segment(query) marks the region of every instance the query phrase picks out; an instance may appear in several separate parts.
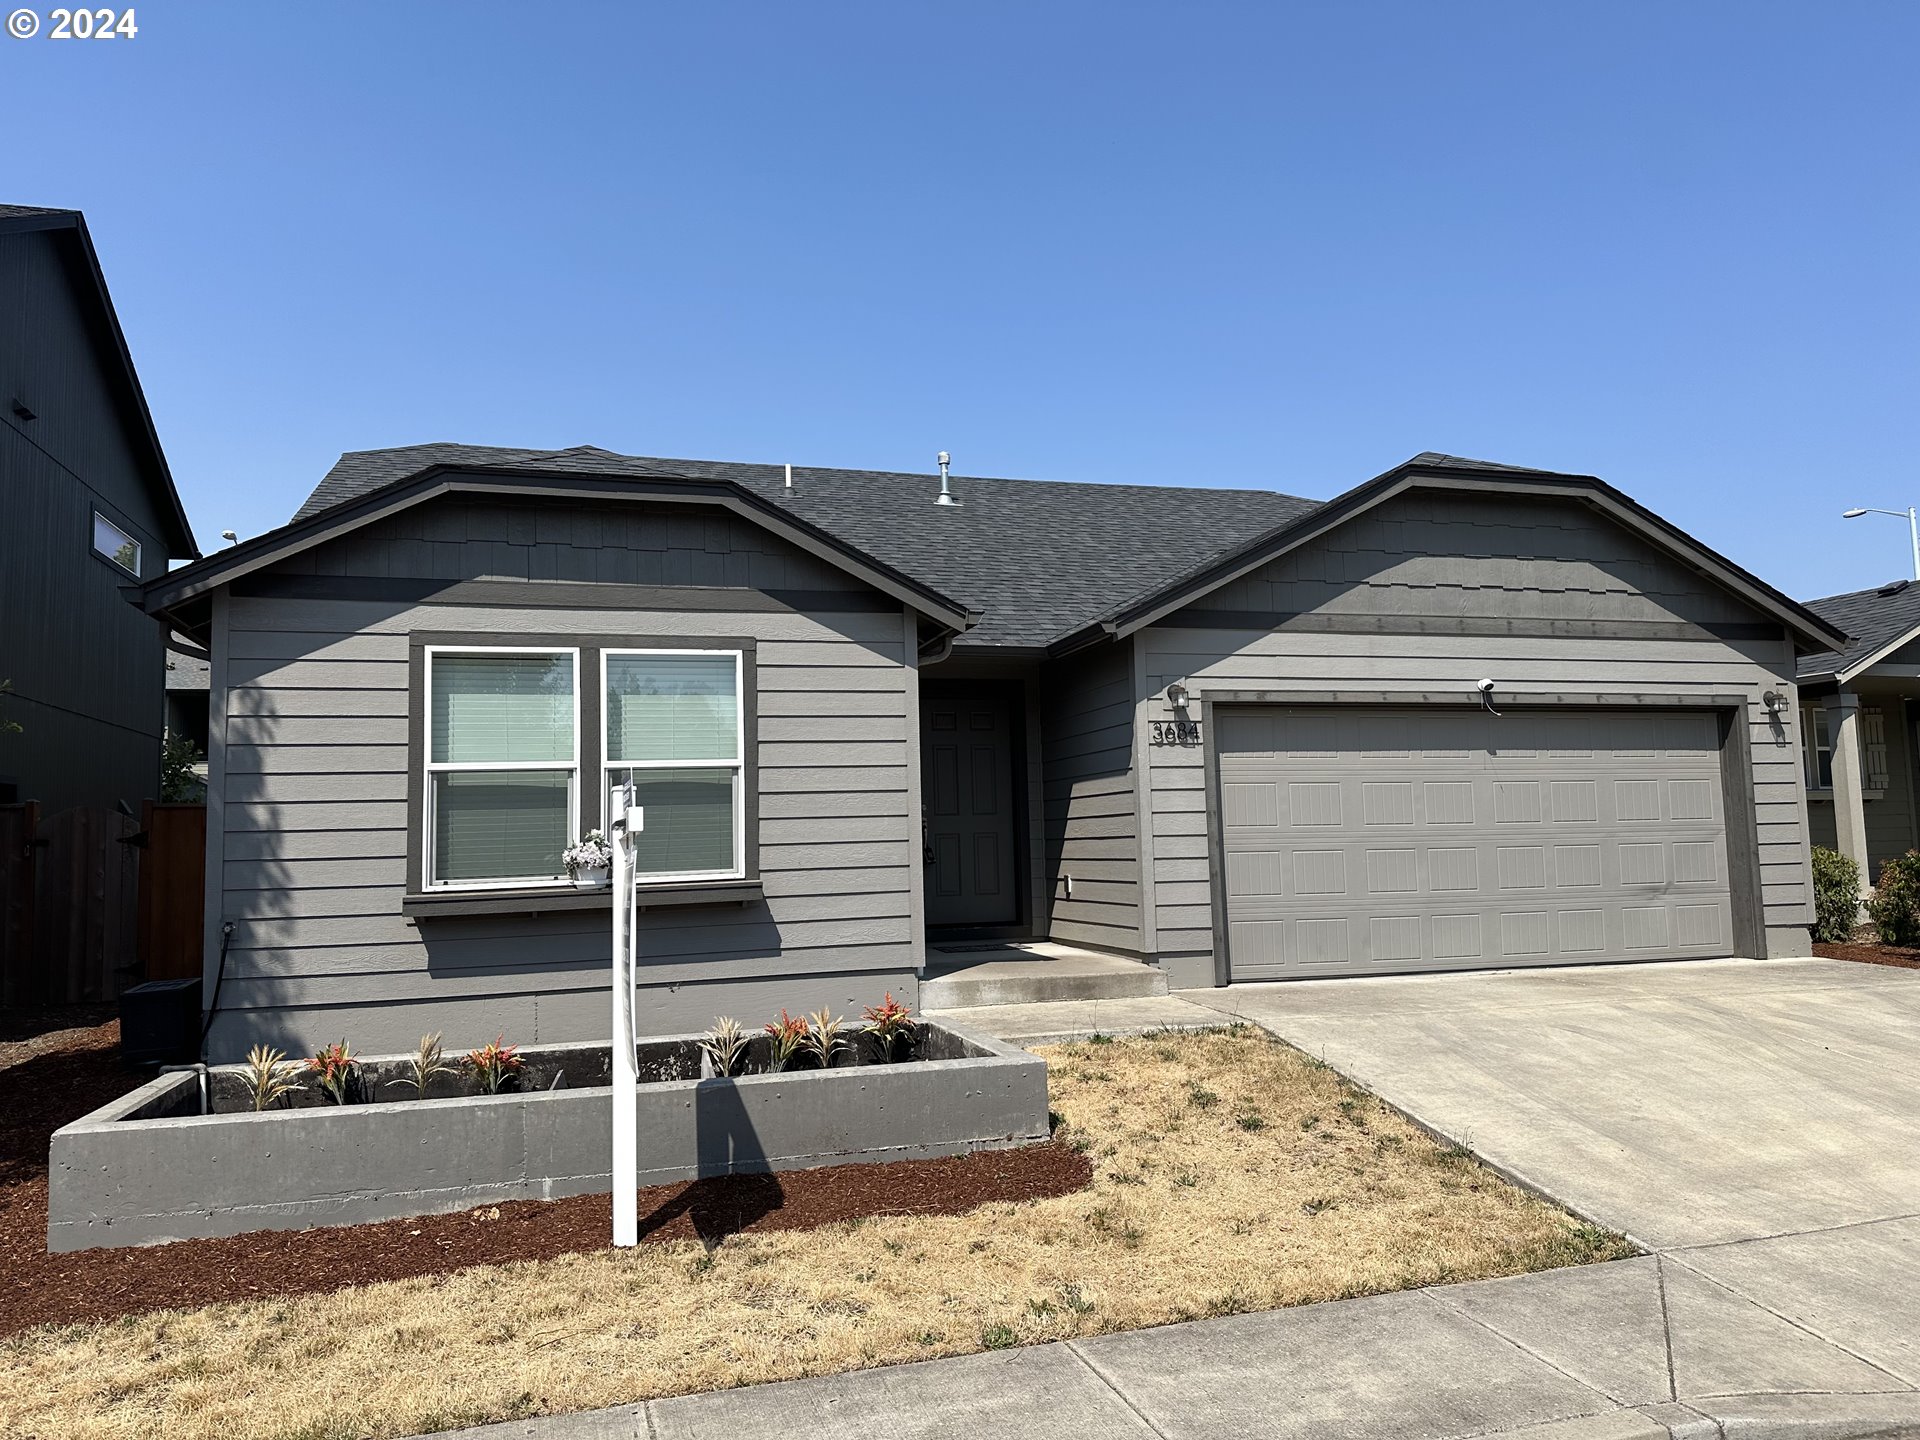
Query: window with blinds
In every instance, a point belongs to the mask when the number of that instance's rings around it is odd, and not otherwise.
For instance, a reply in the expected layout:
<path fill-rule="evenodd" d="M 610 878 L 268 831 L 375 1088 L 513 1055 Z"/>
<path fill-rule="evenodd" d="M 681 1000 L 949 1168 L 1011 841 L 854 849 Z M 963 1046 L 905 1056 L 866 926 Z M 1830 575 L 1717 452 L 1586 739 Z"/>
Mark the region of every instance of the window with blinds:
<path fill-rule="evenodd" d="M 631 781 L 637 804 L 644 807 L 644 828 L 636 843 L 635 866 L 639 880 L 727 878 L 742 876 L 744 843 L 742 653 L 735 651 L 667 650 L 608 650 L 604 652 L 605 788 Z"/>
<path fill-rule="evenodd" d="M 578 651 L 571 650 L 429 647 L 426 653 L 427 757 L 424 873 L 430 887 L 552 882 L 566 877 L 559 855 L 576 834 L 578 810 Z"/>

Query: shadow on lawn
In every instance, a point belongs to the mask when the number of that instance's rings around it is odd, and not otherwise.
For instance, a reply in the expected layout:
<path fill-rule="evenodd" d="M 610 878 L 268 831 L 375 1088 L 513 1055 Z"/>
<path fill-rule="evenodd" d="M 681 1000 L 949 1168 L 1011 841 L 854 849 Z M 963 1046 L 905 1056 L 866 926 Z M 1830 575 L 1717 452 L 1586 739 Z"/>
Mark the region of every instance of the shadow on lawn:
<path fill-rule="evenodd" d="M 726 1237 L 741 1231 L 785 1206 L 785 1193 L 777 1176 L 766 1172 L 769 1163 L 765 1148 L 732 1080 L 715 1078 L 703 1081 L 695 1087 L 695 1147 L 699 1171 L 708 1178 L 696 1180 L 650 1215 L 641 1218 L 640 1233 L 643 1238 L 685 1214 L 702 1243 L 710 1249 Z"/>

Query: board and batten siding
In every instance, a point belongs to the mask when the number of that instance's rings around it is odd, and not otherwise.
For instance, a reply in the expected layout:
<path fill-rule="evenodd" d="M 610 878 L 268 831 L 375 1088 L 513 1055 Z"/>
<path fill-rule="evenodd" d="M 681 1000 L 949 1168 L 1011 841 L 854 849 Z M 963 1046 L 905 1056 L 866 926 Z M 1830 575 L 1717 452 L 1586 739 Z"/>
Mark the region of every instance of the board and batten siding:
<path fill-rule="evenodd" d="M 345 1035 L 360 1052 L 409 1050 L 421 1032 L 442 1031 L 450 1049 L 494 1038 L 541 1043 L 602 1038 L 608 1033 L 609 917 L 601 911 L 411 919 L 401 913 L 407 877 L 409 648 L 413 632 L 526 635 L 533 644 L 574 635 L 753 638 L 757 663 L 758 841 L 764 900 L 643 910 L 640 925 L 640 1024 L 649 1034 L 704 1029 L 721 1013 L 753 1028 L 780 1008 L 853 1012 L 889 991 L 915 1004 L 922 938 L 911 914 L 917 858 L 910 753 L 914 618 L 838 571 L 743 521 L 630 508 L 433 501 L 234 586 L 216 604 L 213 784 L 221 799 L 209 848 L 208 983 L 214 980 L 222 921 L 235 923 L 209 1053 L 228 1060 L 260 1040 L 302 1052 Z M 532 604 L 499 597 L 502 582 L 578 578 L 560 605 L 547 585 Z M 378 599 L 379 581 L 447 581 L 439 596 Z M 678 608 L 640 608 L 634 587 L 690 586 Z"/>
<path fill-rule="evenodd" d="M 1770 954 L 1806 953 L 1811 897 L 1791 643 L 1777 626 L 1629 532 L 1573 501 L 1414 491 L 1268 564 L 1135 635 L 1143 650 L 1147 720 L 1177 718 L 1163 696 L 1168 684 L 1182 680 L 1195 694 L 1187 714 L 1198 719 L 1200 696 L 1227 692 L 1274 694 L 1472 692 L 1481 678 L 1496 680 L 1496 701 L 1551 694 L 1743 695 L 1766 944 Z M 1159 959 L 1180 984 L 1216 983 L 1204 734 L 1199 744 L 1148 746 L 1153 918 Z M 1761 698 L 1771 688 L 1789 699 L 1780 720 L 1769 718 Z"/>
<path fill-rule="evenodd" d="M 1136 702 L 1130 642 L 1121 642 L 1054 666 L 1047 674 L 1041 708 L 1045 871 L 1049 888 L 1048 936 L 1054 941 L 1133 954 L 1141 953 L 1141 860 L 1134 779 Z"/>

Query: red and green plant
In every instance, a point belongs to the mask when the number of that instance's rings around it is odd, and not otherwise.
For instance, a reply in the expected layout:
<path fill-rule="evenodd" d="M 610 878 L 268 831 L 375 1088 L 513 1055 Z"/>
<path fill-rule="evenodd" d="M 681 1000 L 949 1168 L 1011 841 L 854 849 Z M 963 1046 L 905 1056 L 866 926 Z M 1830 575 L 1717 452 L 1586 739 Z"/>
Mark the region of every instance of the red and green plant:
<path fill-rule="evenodd" d="M 910 1039 L 916 1024 L 909 1008 L 897 1002 L 888 991 L 880 1005 L 864 1007 L 862 1014 L 867 1024 L 867 1032 L 873 1037 L 882 1062 L 892 1062 L 902 1039 Z"/>
<path fill-rule="evenodd" d="M 778 1020 L 764 1026 L 765 1032 L 770 1038 L 771 1061 L 770 1069 L 775 1072 L 785 1071 L 807 1038 L 809 1031 L 808 1021 L 803 1017 L 791 1017 L 783 1006 Z"/>
<path fill-rule="evenodd" d="M 497 1036 L 496 1040 L 467 1054 L 465 1064 L 477 1081 L 482 1092 L 488 1094 L 496 1094 L 511 1084 L 524 1068 L 524 1059 L 518 1055 L 518 1045 L 503 1045 L 503 1036 Z"/>
<path fill-rule="evenodd" d="M 338 1105 L 350 1104 L 350 1096 L 357 1087 L 359 1066 L 345 1039 L 324 1047 L 306 1062 L 306 1072 L 315 1076 L 322 1090 Z"/>

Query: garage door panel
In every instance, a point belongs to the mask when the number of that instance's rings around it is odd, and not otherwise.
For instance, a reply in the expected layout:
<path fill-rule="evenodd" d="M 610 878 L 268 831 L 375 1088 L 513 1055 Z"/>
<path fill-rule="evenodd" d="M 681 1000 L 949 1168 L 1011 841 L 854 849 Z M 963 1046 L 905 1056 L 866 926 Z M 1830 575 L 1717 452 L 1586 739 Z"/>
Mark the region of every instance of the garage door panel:
<path fill-rule="evenodd" d="M 1281 712 L 1270 730 L 1241 724 L 1225 709 L 1217 726 L 1223 798 L 1225 859 L 1230 964 L 1235 979 L 1252 979 L 1728 953 L 1732 931 L 1715 720 L 1711 715 L 1520 712 L 1502 717 L 1404 712 Z M 1227 736 L 1270 734 L 1275 749 L 1252 753 L 1227 749 Z M 1277 805 L 1247 800 L 1255 789 L 1277 798 Z M 1479 749 L 1454 750 L 1465 737 L 1478 737 Z"/>

